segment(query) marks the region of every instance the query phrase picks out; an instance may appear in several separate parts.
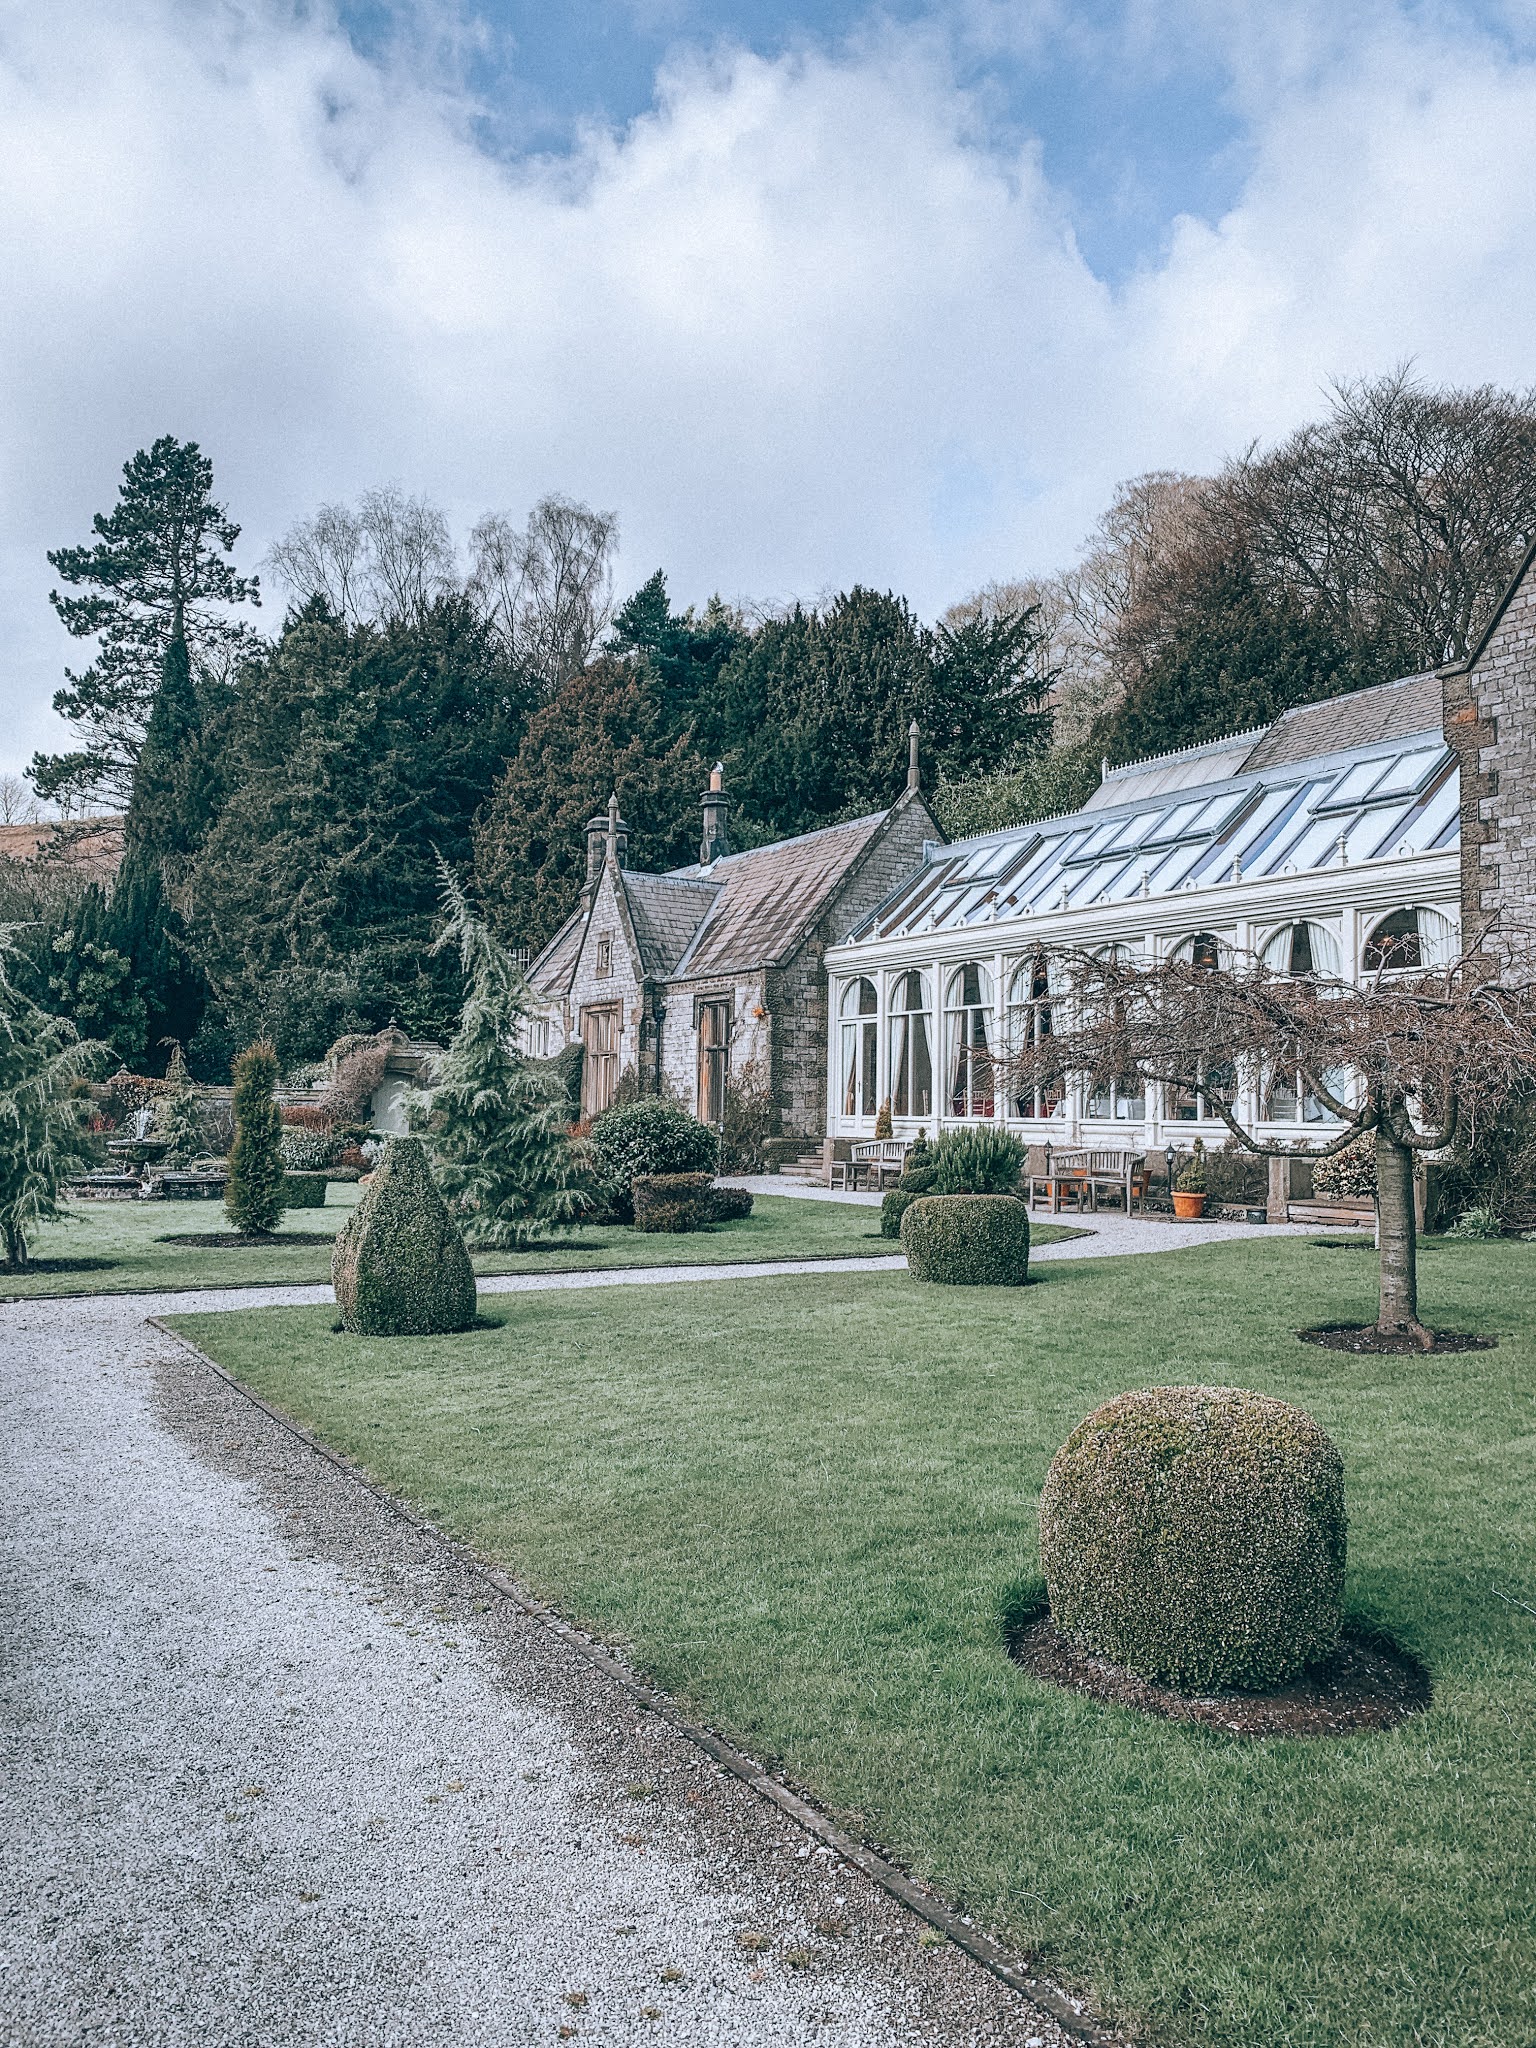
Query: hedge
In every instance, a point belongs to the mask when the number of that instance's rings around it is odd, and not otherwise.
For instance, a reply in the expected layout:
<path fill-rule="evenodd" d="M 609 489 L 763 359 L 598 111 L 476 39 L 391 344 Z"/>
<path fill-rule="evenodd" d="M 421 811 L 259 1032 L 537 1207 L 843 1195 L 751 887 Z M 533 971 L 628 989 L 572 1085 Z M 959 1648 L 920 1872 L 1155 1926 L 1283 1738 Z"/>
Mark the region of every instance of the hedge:
<path fill-rule="evenodd" d="M 1283 1684 L 1335 1647 L 1348 1543 L 1341 1457 L 1326 1433 L 1306 1412 L 1277 1399 L 1237 1389 L 1174 1385 L 1129 1392 L 1111 1400 L 1078 1425 L 1051 1463 L 1040 1502 L 1040 1550 L 1054 1624 L 1077 1645 L 1146 1677 L 1193 1691 L 1227 1686 L 1259 1691 Z"/>
<path fill-rule="evenodd" d="M 716 1218 L 712 1177 L 706 1172 L 637 1177 L 631 1186 L 635 1228 L 646 1233 L 687 1232 L 707 1228 Z"/>
<path fill-rule="evenodd" d="M 900 1237 L 902 1218 L 908 1208 L 920 1198 L 921 1190 L 910 1190 L 899 1186 L 885 1193 L 882 1202 L 880 1232 L 883 1237 L 895 1239 Z"/>
<path fill-rule="evenodd" d="M 714 1172 L 718 1165 L 718 1142 L 715 1132 L 674 1103 L 656 1098 L 609 1108 L 594 1119 L 590 1131 L 590 1147 L 596 1175 L 608 1189 L 612 1213 L 617 1220 L 628 1221 L 632 1215 L 631 1188 L 636 1178 Z"/>
<path fill-rule="evenodd" d="M 919 1281 L 955 1285 L 1023 1285 L 1028 1283 L 1030 1228 L 1028 1211 L 1023 1202 L 1012 1196 L 976 1195 L 926 1195 L 917 1197 L 902 1215 L 899 1232 L 911 1276 Z"/>
<path fill-rule="evenodd" d="M 325 1206 L 329 1175 L 322 1171 L 289 1171 L 284 1178 L 284 1198 L 287 1208 L 315 1208 Z"/>
<path fill-rule="evenodd" d="M 476 1317 L 476 1294 L 473 1270 L 461 1235 L 436 1186 L 419 1138 L 389 1138 L 363 1197 L 338 1234 L 332 1264 L 332 1280 L 344 1327 L 352 1333 L 382 1336 L 436 1334 L 470 1329 Z"/>

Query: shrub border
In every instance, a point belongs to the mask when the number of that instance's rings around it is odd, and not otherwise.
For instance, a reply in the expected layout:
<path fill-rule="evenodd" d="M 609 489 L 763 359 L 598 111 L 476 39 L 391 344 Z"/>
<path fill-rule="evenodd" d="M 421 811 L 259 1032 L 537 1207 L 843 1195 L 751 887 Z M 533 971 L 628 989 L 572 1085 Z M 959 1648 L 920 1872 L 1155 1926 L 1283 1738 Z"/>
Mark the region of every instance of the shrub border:
<path fill-rule="evenodd" d="M 370 1478 L 357 1466 L 243 1384 L 187 1337 L 153 1315 L 145 1323 L 188 1352 L 239 1395 L 406 1523 L 451 1551 L 458 1562 L 621 1688 L 641 1710 L 651 1712 L 812 1837 L 833 1849 L 900 1905 L 929 1924 L 989 1972 L 1052 2019 L 1064 2034 L 1090 2048 L 1124 2048 L 1124 2037 L 1091 2016 L 1083 2002 L 1013 1958 L 1004 1947 L 866 1843 L 845 1831 L 829 1814 L 727 1740 L 701 1724 L 688 1720 L 664 1693 L 650 1685 L 608 1649 Z"/>

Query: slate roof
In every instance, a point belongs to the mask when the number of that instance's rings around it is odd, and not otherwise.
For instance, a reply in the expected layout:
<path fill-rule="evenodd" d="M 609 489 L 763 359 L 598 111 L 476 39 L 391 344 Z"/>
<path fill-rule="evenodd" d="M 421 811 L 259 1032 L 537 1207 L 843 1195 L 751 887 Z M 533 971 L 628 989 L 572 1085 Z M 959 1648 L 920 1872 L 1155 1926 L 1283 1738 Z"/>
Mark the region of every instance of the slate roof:
<path fill-rule="evenodd" d="M 781 964 L 885 823 L 889 813 L 885 811 L 722 858 L 706 870 L 697 866 L 677 871 L 670 879 L 705 880 L 717 886 L 717 894 L 693 941 L 674 969 L 677 978 L 694 978 Z"/>
<path fill-rule="evenodd" d="M 1257 743 L 1242 766 L 1249 771 L 1295 763 L 1357 747 L 1441 732 L 1443 728 L 1443 688 L 1438 672 L 1430 672 L 1404 678 L 1319 703 L 1297 707 L 1282 714 Z"/>
<path fill-rule="evenodd" d="M 529 967 L 527 978 L 530 986 L 535 992 L 548 997 L 562 996 L 569 991 L 579 955 L 586 922 L 585 912 L 579 906 L 557 931 Z"/>
<path fill-rule="evenodd" d="M 665 977 L 672 975 L 721 890 L 721 883 L 624 870 L 621 877 L 642 959 L 643 972 L 648 976 Z"/>

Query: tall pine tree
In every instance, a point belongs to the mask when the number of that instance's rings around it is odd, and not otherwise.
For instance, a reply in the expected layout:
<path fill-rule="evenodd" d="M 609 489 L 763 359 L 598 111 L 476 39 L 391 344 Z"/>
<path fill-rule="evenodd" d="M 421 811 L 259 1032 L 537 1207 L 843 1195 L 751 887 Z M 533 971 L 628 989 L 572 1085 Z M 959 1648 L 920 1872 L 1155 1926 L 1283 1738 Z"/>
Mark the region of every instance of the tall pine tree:
<path fill-rule="evenodd" d="M 99 640 L 95 660 L 54 696 L 54 708 L 70 722 L 82 745 L 73 753 L 35 757 L 29 774 L 43 797 L 126 804 L 173 643 L 182 642 L 190 668 L 222 669 L 247 638 L 247 629 L 229 613 L 229 607 L 259 602 L 258 580 L 241 576 L 228 559 L 240 530 L 213 497 L 213 466 L 195 444 L 164 436 L 126 463 L 116 506 L 93 520 L 94 543 L 51 551 L 48 559 L 64 582 L 80 587 L 81 595 L 50 594 L 59 617 L 73 637 Z M 183 715 L 187 693 L 172 677 L 175 715 Z"/>

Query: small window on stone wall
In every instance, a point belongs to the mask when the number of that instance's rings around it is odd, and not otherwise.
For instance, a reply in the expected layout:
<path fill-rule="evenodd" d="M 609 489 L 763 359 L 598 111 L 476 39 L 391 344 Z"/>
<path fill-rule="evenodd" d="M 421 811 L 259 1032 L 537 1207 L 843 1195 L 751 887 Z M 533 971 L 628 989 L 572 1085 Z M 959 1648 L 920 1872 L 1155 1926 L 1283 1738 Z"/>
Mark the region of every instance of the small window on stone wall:
<path fill-rule="evenodd" d="M 596 958 L 595 973 L 597 978 L 609 978 L 613 972 L 612 960 L 612 935 L 605 934 L 599 936 L 596 942 Z"/>

